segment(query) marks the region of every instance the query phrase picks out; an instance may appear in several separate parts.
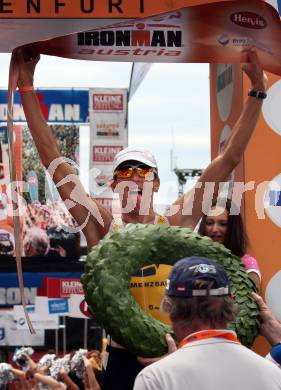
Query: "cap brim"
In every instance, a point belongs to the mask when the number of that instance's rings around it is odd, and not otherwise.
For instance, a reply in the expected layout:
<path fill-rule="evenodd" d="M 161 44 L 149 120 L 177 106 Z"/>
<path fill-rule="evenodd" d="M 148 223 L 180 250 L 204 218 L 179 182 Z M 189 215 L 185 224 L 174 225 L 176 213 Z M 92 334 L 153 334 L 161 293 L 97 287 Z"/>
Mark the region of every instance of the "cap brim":
<path fill-rule="evenodd" d="M 149 160 L 142 156 L 136 156 L 136 153 L 127 153 L 127 154 L 121 157 L 116 163 L 113 167 L 113 173 L 118 167 L 118 166 L 124 162 L 128 161 L 133 160 L 140 162 L 153 168 L 157 168 L 157 165 Z"/>

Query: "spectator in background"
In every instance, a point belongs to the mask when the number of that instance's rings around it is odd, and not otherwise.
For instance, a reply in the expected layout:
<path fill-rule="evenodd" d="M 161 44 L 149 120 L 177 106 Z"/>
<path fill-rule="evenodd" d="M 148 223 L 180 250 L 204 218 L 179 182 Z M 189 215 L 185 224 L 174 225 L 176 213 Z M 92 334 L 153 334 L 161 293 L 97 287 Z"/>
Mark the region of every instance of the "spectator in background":
<path fill-rule="evenodd" d="M 234 254 L 240 258 L 250 279 L 254 282 L 259 292 L 261 282 L 261 274 L 257 260 L 253 257 L 246 253 L 247 243 L 247 239 L 242 218 L 240 212 L 240 211 L 231 199 L 217 199 L 212 205 L 208 213 L 203 215 L 198 232 L 203 236 L 209 236 L 212 240 L 222 244 Z"/>
<path fill-rule="evenodd" d="M 0 193 L 0 221 L 2 220 L 6 220 L 8 215 L 7 212 L 7 195 L 4 193 Z M 0 176 L 1 174 L 1 163 L 0 165 Z"/>
<path fill-rule="evenodd" d="M 13 382 L 15 389 L 22 390 L 28 390 L 28 384 L 25 378 L 25 374 L 24 371 L 17 369 L 13 367 L 12 370 L 12 371 L 14 375 L 14 380 Z"/>
<path fill-rule="evenodd" d="M 68 232 L 68 227 L 72 228 L 75 227 L 75 223 L 62 201 L 54 202 L 48 200 L 44 206 L 39 202 L 34 202 L 28 205 L 25 217 L 25 239 L 26 243 L 25 256 L 41 256 L 78 257 L 80 254 L 80 236 L 79 232 L 75 233 Z M 41 251 L 37 250 L 37 244 L 41 246 Z M 46 247 L 46 252 L 43 251 L 44 247 Z M 48 251 L 46 244 L 48 240 Z"/>
<path fill-rule="evenodd" d="M 49 238 L 46 232 L 46 231 L 43 230 L 37 227 L 33 227 L 29 229 L 26 232 L 23 245 L 24 245 L 24 250 L 25 256 L 31 256 L 29 257 L 40 256 L 45 256 L 48 254 L 50 246 L 49 242 Z"/>
<path fill-rule="evenodd" d="M 83 356 L 83 360 L 85 368 L 84 381 L 84 389 L 87 390 L 100 390 L 100 386 L 96 378 L 95 372 L 94 370 L 91 362 L 87 356 Z"/>
<path fill-rule="evenodd" d="M 10 231 L 4 229 L 0 229 L 0 255 L 9 256 L 14 256 L 15 252 L 15 242 L 13 234 L 9 232 Z"/>

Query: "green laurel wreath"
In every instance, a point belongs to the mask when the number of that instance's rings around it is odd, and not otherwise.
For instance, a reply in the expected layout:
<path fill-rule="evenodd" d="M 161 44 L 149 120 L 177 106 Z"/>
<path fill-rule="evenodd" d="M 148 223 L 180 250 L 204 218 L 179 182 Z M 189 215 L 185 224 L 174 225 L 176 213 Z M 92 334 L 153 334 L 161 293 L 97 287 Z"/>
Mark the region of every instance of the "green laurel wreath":
<path fill-rule="evenodd" d="M 134 299 L 129 290 L 131 275 L 141 268 L 150 264 L 165 264 L 172 265 L 179 259 L 193 255 L 209 257 L 224 265 L 227 271 L 231 284 L 231 290 L 240 309 L 235 321 L 229 327 L 236 332 L 241 343 L 250 347 L 259 331 L 259 312 L 256 304 L 251 297 L 251 292 L 255 290 L 255 286 L 246 273 L 244 267 L 239 258 L 231 254 L 228 249 L 206 237 L 202 237 L 189 229 L 171 226 L 159 225 L 130 224 L 121 232 L 109 234 L 91 251 L 87 258 L 85 272 L 82 279 L 86 300 L 93 315 L 97 320 L 114 339 L 132 352 L 145 357 L 160 356 L 167 352 L 165 337 L 170 328 L 143 311 Z"/>

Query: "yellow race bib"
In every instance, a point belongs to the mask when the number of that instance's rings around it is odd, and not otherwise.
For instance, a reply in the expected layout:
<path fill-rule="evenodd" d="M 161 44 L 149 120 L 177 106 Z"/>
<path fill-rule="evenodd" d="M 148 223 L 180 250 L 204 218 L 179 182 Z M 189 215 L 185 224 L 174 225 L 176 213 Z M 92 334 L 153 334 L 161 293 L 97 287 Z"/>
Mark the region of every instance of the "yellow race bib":
<path fill-rule="evenodd" d="M 134 297 L 137 302 L 145 312 L 151 315 L 155 318 L 166 324 L 170 325 L 168 315 L 160 310 L 160 306 L 164 295 L 168 276 L 171 268 L 171 266 L 162 264 L 158 265 L 153 264 L 143 268 L 139 271 L 131 278 L 130 291 Z"/>

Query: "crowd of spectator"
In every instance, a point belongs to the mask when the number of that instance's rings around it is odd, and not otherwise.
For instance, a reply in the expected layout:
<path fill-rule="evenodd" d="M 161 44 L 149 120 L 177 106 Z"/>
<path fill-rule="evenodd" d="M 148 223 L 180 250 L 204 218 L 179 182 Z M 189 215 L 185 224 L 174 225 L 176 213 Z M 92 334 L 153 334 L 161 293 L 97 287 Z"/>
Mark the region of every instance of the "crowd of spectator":
<path fill-rule="evenodd" d="M 72 230 L 76 226 L 74 221 L 62 201 L 53 201 L 49 200 L 43 205 L 39 202 L 35 202 L 28 204 L 26 214 L 24 220 L 25 224 L 24 229 L 24 256 L 58 256 L 62 257 L 79 255 L 80 249 L 80 235 Z"/>
<path fill-rule="evenodd" d="M 36 362 L 32 357 L 34 350 L 29 347 L 22 347 L 14 353 L 12 364 L 4 363 L 0 363 L 0 387 L 4 389 L 9 385 L 13 385 L 13 388 L 24 390 L 52 390 L 50 389 L 63 390 L 65 389 L 74 390 L 84 389 L 89 390 L 100 390 L 99 378 L 101 373 L 102 365 L 102 354 L 99 350 L 89 351 L 85 349 L 80 349 L 64 356 L 58 356 L 52 351 L 44 355 Z"/>

